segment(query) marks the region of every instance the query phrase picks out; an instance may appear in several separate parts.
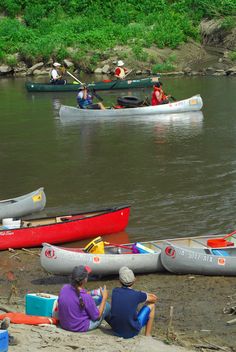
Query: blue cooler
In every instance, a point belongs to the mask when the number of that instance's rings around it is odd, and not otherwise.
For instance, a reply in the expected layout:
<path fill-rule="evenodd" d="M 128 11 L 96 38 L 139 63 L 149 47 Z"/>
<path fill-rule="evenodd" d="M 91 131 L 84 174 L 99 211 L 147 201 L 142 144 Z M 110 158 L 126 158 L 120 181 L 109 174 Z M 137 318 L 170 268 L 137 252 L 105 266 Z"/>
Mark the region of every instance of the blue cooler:
<path fill-rule="evenodd" d="M 0 330 L 0 352 L 7 352 L 8 350 L 8 344 L 9 340 L 8 335 L 8 331 L 6 330 Z"/>
<path fill-rule="evenodd" d="M 58 296 L 54 295 L 41 293 L 36 293 L 38 294 L 28 294 L 25 296 L 26 306 L 26 315 L 43 316 L 52 317 L 57 303 Z"/>

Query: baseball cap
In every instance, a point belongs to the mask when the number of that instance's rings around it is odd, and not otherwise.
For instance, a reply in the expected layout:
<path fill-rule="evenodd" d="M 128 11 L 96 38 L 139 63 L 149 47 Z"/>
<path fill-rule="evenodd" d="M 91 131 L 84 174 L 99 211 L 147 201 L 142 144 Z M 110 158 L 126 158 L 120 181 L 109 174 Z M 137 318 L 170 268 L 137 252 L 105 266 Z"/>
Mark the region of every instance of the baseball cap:
<path fill-rule="evenodd" d="M 83 280 L 88 277 L 88 276 L 91 272 L 92 271 L 90 267 L 89 266 L 85 266 L 81 265 L 79 266 L 75 266 L 73 269 L 71 277 L 72 282 L 79 282 Z"/>
<path fill-rule="evenodd" d="M 134 283 L 135 279 L 135 277 L 133 271 L 127 267 L 123 266 L 125 267 L 121 267 L 119 271 L 119 279 L 121 283 L 125 286 L 130 286 Z"/>
<path fill-rule="evenodd" d="M 55 67 L 57 67 L 61 66 L 61 64 L 57 62 L 53 63 L 54 68 Z"/>

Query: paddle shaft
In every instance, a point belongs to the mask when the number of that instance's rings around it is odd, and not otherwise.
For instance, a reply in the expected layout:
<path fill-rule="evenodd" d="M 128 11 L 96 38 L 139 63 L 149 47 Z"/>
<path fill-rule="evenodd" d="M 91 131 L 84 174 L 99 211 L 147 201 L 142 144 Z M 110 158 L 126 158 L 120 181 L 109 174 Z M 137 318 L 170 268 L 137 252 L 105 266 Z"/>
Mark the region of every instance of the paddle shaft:
<path fill-rule="evenodd" d="M 113 243 L 108 242 L 104 242 L 105 245 L 110 245 L 116 247 L 122 248 L 125 249 L 132 250 L 132 247 L 130 247 L 126 246 Z"/>
<path fill-rule="evenodd" d="M 85 85 L 73 75 L 68 71 L 66 72 L 79 83 L 82 85 Z M 99 95 L 96 94 L 94 90 L 91 90 L 92 93 L 98 100 L 103 101 L 103 97 L 102 99 Z"/>
<path fill-rule="evenodd" d="M 225 239 L 235 234 L 236 234 L 236 230 L 231 233 L 224 236 L 223 239 Z"/>
<path fill-rule="evenodd" d="M 84 84 L 81 82 L 81 81 L 68 71 L 66 71 L 69 75 L 79 83 L 82 85 Z"/>
<path fill-rule="evenodd" d="M 119 81 L 121 79 L 117 79 L 114 83 L 110 88 L 111 89 L 113 89 Z M 125 76 L 124 78 L 125 78 L 134 70 L 130 70 Z"/>

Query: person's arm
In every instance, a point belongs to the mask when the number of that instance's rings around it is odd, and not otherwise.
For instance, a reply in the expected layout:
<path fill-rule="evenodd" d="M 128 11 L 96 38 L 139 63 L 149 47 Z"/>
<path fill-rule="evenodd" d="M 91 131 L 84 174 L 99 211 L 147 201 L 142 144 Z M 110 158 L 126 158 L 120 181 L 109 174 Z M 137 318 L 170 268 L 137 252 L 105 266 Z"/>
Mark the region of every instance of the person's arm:
<path fill-rule="evenodd" d="M 102 315 L 105 307 L 108 296 L 108 292 L 106 288 L 106 286 L 105 284 L 103 289 L 101 288 L 100 288 L 102 296 L 102 301 L 98 309 L 99 311 L 99 317 L 100 319 Z"/>
<path fill-rule="evenodd" d="M 146 302 L 149 303 L 155 303 L 157 300 L 157 296 L 156 295 L 151 293 L 147 293 L 147 297 Z"/>
<path fill-rule="evenodd" d="M 161 102 L 162 101 L 161 97 L 161 93 L 157 90 L 155 92 L 156 99 L 157 97 L 158 102 Z"/>

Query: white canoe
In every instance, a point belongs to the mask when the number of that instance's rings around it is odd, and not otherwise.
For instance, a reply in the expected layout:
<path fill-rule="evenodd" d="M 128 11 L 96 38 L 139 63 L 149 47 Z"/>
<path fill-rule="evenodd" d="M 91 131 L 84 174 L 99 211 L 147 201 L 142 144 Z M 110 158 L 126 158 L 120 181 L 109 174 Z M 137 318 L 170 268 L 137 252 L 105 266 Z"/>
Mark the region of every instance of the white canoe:
<path fill-rule="evenodd" d="M 170 103 L 156 106 L 148 106 L 132 108 L 116 109 L 111 108 L 111 109 L 102 110 L 82 109 L 76 107 L 61 105 L 59 112 L 60 118 L 65 119 L 67 118 L 82 119 L 104 118 L 121 117 L 146 116 L 146 117 L 155 115 L 164 114 L 181 113 L 197 111 L 201 110 L 203 104 L 202 99 L 200 95 L 196 95 L 191 98 Z"/>
<path fill-rule="evenodd" d="M 169 269 L 162 255 L 164 253 L 166 246 L 166 241 L 168 241 L 168 246 L 172 245 L 184 247 L 189 247 L 197 255 L 200 248 L 208 250 L 212 257 L 214 256 L 217 263 L 218 256 L 211 251 L 214 249 L 207 245 L 209 239 L 221 239 L 222 235 L 214 235 L 210 236 L 202 236 L 161 240 L 142 242 L 139 243 L 146 247 L 154 253 L 133 253 L 130 249 L 133 245 L 133 243 L 120 245 L 121 247 L 112 245 L 108 246 L 105 246 L 105 254 L 85 253 L 83 248 L 69 248 L 54 246 L 44 242 L 40 257 L 41 266 L 47 271 L 54 274 L 70 275 L 75 265 L 87 265 L 91 267 L 93 274 L 102 276 L 104 275 L 117 274 L 120 268 L 125 265 L 132 269 L 136 273 L 142 273 L 161 272 Z M 218 265 L 218 271 L 216 270 L 217 266 L 216 265 L 214 273 L 216 275 L 220 274 L 221 267 Z M 174 268 L 174 261 L 172 258 L 173 265 L 170 269 L 171 272 L 178 272 Z M 191 269 L 188 270 L 186 265 L 186 269 L 185 273 L 191 273 Z M 236 253 L 236 246 L 231 247 L 231 251 L 235 250 Z M 202 274 L 208 274 L 205 270 Z M 205 253 L 205 258 L 207 257 L 207 253 Z M 236 262 L 236 257 L 233 258 Z M 236 276 L 236 270 L 234 274 Z"/>
<path fill-rule="evenodd" d="M 13 218 L 20 217 L 34 213 L 43 210 L 46 204 L 46 197 L 44 192 L 44 188 L 40 188 L 30 193 L 21 196 L 0 201 L 0 220 L 7 218 Z"/>
<path fill-rule="evenodd" d="M 40 257 L 41 266 L 47 271 L 54 274 L 70 275 L 75 265 L 87 265 L 91 268 L 94 275 L 108 275 L 117 274 L 119 270 L 122 266 L 127 266 L 136 273 L 147 273 L 163 271 L 164 269 L 160 261 L 160 248 L 156 246 L 154 241 L 152 242 L 142 242 L 142 244 L 155 251 L 154 253 L 142 254 L 135 254 L 131 252 L 130 248 L 133 244 L 122 244 L 123 248 L 115 246 L 105 246 L 105 254 L 101 254 L 85 253 L 82 248 L 69 248 L 54 246 L 43 242 L 43 246 Z"/>
<path fill-rule="evenodd" d="M 235 245 L 233 246 L 217 248 L 209 248 L 204 242 L 200 242 L 194 247 L 191 242 L 186 241 L 181 244 L 174 244 L 168 241 L 163 245 L 161 253 L 161 261 L 166 270 L 172 273 L 179 274 L 188 274 L 224 276 L 236 276 L 236 249 Z"/>

